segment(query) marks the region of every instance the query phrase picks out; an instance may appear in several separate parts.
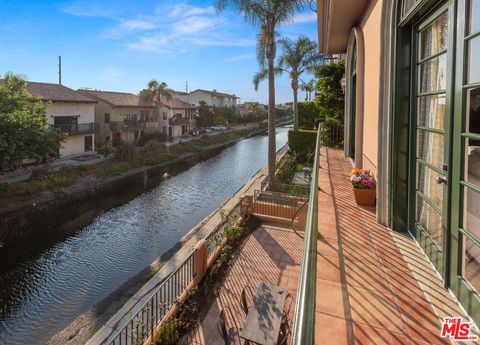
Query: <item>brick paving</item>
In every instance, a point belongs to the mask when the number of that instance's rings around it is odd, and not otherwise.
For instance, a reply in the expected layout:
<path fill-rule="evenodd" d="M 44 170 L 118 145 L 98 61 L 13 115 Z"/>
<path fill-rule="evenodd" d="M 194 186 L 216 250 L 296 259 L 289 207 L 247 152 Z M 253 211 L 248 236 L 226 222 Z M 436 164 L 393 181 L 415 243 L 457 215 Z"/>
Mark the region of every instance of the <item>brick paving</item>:
<path fill-rule="evenodd" d="M 317 249 L 317 280 L 315 338 L 315 344 L 380 344 L 451 344 L 449 340 L 440 337 L 441 318 L 445 316 L 464 316 L 455 299 L 442 285 L 442 281 L 417 244 L 410 236 L 393 232 L 376 222 L 375 209 L 356 205 L 348 174 L 352 167 L 341 150 L 323 149 L 320 163 L 319 198 L 319 235 Z M 189 338 L 189 343 L 215 345 L 224 343 L 217 331 L 217 319 L 222 306 L 229 305 L 233 309 L 237 325 L 241 328 L 245 319 L 239 303 L 241 290 L 246 285 L 256 288 L 262 280 L 285 288 L 295 296 L 304 241 L 291 230 L 274 224 L 263 224 L 242 245 L 231 266 L 217 298 Z"/>

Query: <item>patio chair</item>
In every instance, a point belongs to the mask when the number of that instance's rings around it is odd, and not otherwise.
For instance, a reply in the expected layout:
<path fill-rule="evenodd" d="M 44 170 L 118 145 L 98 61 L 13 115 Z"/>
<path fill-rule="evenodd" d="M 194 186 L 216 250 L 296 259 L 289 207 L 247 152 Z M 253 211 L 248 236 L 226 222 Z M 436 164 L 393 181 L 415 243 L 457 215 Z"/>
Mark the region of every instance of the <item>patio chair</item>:
<path fill-rule="evenodd" d="M 217 328 L 224 341 L 225 345 L 233 345 L 237 344 L 244 345 L 244 340 L 240 338 L 239 331 L 240 331 L 237 325 L 234 317 L 230 307 L 225 305 L 220 312 L 218 319 Z M 227 310 L 234 324 L 234 327 L 227 327 L 226 318 L 226 314 Z"/>
<path fill-rule="evenodd" d="M 247 300 L 247 292 L 248 292 L 252 300 L 253 298 L 253 292 L 252 288 L 248 285 L 246 285 L 242 290 L 240 298 L 241 306 L 246 316 L 248 313 L 248 311 L 250 306 Z"/>
<path fill-rule="evenodd" d="M 293 301 L 293 295 L 292 297 L 291 293 L 288 293 L 286 297 L 284 309 L 282 320 L 282 324 L 289 321 L 288 318 L 291 308 Z"/>
<path fill-rule="evenodd" d="M 279 336 L 277 341 L 277 345 L 286 345 L 288 341 L 289 336 L 291 333 L 288 323 L 288 319 L 284 322 L 282 319 L 282 324 L 281 324 Z"/>

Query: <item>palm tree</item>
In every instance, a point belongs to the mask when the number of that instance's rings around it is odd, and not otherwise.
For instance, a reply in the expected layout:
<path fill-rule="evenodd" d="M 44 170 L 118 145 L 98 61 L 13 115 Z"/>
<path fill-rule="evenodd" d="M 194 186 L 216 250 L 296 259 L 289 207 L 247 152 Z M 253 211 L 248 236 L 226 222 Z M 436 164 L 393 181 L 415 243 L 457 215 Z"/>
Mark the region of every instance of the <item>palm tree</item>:
<path fill-rule="evenodd" d="M 169 89 L 167 84 L 164 82 L 160 82 L 152 78 L 147 84 L 147 88 L 140 91 L 140 98 L 147 102 L 154 102 L 157 107 L 161 107 L 164 105 L 163 98 L 170 102 L 173 100 L 173 90 Z"/>
<path fill-rule="evenodd" d="M 295 42 L 287 38 L 283 38 L 277 41 L 283 50 L 278 60 L 278 66 L 274 68 L 275 73 L 281 74 L 283 72 L 288 73 L 291 81 L 291 85 L 293 92 L 294 99 L 293 103 L 294 117 L 294 130 L 298 130 L 298 92 L 300 77 L 303 73 L 317 64 L 322 58 L 318 51 L 317 45 L 315 42 L 304 36 L 300 36 Z M 256 91 L 258 88 L 259 82 L 265 78 L 265 70 L 261 69 L 254 77 L 253 81 Z"/>
<path fill-rule="evenodd" d="M 275 178 L 276 151 L 275 136 L 275 82 L 274 60 L 276 56 L 276 45 L 275 34 L 277 26 L 293 21 L 294 15 L 302 9 L 307 4 L 308 0 L 216 0 L 215 3 L 217 10 L 222 11 L 230 6 L 242 15 L 245 21 L 254 27 L 260 29 L 259 38 L 260 48 L 256 51 L 265 53 L 258 56 L 261 67 L 267 67 L 268 72 L 269 90 L 268 115 L 268 177 L 269 183 L 273 183 Z"/>
<path fill-rule="evenodd" d="M 301 90 L 306 92 L 306 96 L 305 100 L 308 101 L 310 101 L 312 92 L 315 91 L 315 80 L 313 79 L 308 82 L 302 82 L 300 86 L 300 88 Z"/>

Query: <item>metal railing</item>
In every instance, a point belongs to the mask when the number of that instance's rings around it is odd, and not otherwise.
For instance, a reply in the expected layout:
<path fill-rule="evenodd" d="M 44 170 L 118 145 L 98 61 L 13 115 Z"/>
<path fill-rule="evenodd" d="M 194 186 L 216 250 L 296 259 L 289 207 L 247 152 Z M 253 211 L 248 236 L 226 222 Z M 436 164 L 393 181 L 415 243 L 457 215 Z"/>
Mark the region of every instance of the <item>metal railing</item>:
<path fill-rule="evenodd" d="M 327 124 L 322 124 L 320 128 L 320 133 L 321 146 L 328 147 L 343 147 L 344 143 L 344 127 L 342 124 L 331 123 Z"/>
<path fill-rule="evenodd" d="M 123 131 L 136 130 L 145 129 L 147 124 L 143 121 L 111 121 L 108 123 L 110 131 Z"/>
<path fill-rule="evenodd" d="M 70 135 L 79 134 L 92 134 L 98 132 L 98 124 L 94 123 L 84 123 L 80 124 L 72 124 L 54 125 L 50 125 L 51 128 L 63 133 Z"/>
<path fill-rule="evenodd" d="M 318 187 L 319 175 L 320 153 L 320 137 L 321 129 L 317 134 L 315 156 L 313 167 L 312 179 L 310 186 L 310 193 L 304 237 L 304 246 L 296 300 L 295 317 L 292 330 L 291 345 L 309 345 L 314 344 L 315 316 L 316 286 L 317 237 L 318 231 Z"/>
<path fill-rule="evenodd" d="M 254 213 L 266 215 L 286 219 L 292 219 L 298 208 L 300 203 L 304 203 L 307 198 L 293 195 L 269 191 L 263 191 L 255 190 L 254 193 L 253 203 Z"/>
<path fill-rule="evenodd" d="M 179 297 L 190 283 L 195 276 L 194 269 L 194 250 L 189 255 L 161 284 L 144 304 L 108 343 L 110 345 L 141 345 L 148 338 L 173 305 L 177 303 Z"/>

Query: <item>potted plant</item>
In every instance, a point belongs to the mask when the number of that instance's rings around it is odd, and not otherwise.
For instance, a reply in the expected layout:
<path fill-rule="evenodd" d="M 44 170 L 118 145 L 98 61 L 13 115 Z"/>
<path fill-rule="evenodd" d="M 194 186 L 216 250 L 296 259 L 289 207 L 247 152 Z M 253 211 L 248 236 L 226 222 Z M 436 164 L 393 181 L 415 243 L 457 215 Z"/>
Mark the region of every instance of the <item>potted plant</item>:
<path fill-rule="evenodd" d="M 374 206 L 376 199 L 376 185 L 374 179 L 369 170 L 367 170 L 356 168 L 351 171 L 350 176 L 356 201 L 358 205 L 369 206 Z"/>

